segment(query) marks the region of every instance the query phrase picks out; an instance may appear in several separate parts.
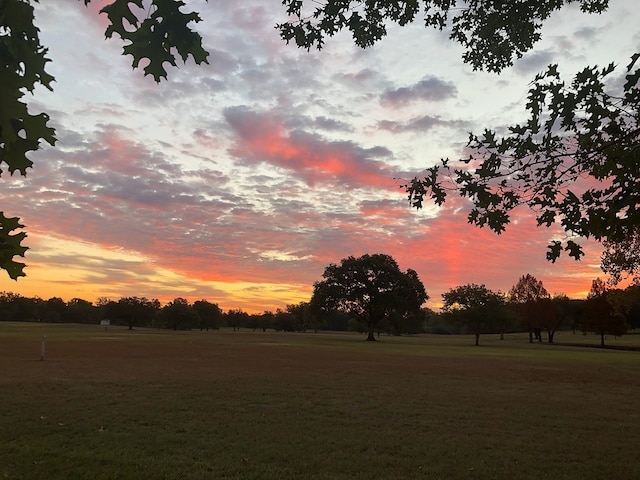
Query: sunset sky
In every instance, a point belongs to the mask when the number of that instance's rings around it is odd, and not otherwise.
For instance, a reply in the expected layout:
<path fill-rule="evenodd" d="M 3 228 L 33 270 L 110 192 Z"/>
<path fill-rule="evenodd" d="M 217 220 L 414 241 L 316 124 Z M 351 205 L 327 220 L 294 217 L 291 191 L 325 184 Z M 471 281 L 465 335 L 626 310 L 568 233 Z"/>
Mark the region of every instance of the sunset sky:
<path fill-rule="evenodd" d="M 142 296 L 168 302 L 176 297 L 217 302 L 223 309 L 240 308 L 254 313 L 308 300 L 325 267 L 350 255 L 384 253 L 392 255 L 403 269 L 416 269 L 431 298 L 426 306 L 438 309 L 443 291 L 462 284 L 483 283 L 491 289 L 506 291 L 528 272 L 543 282 L 549 292 L 584 298 L 599 271 L 600 246 L 586 242 L 587 255 L 580 263 L 564 257 L 553 265 L 545 260 L 546 244 L 560 236 L 558 231 L 535 227 L 535 220 L 526 209 L 515 212 L 512 223 L 501 236 L 467 224 L 468 205 L 454 197 L 442 208 L 411 209 L 400 185 L 443 157 L 460 158 L 469 131 L 503 127 L 525 119 L 524 105 L 529 82 L 548 64 L 558 62 L 565 78 L 587 65 L 628 64 L 631 54 L 640 50 L 636 0 L 611 0 L 611 10 L 600 16 L 582 14 L 577 6 L 566 7 L 549 20 L 535 49 L 501 75 L 475 72 L 461 61 L 462 49 L 447 39 L 447 33 L 424 29 L 418 21 L 414 26 L 390 28 L 388 38 L 365 51 L 354 46 L 346 33 L 328 40 L 323 50 L 307 52 L 281 41 L 273 25 L 286 19 L 280 0 L 190 1 L 188 8 L 199 11 L 204 21 L 198 24 L 211 64 L 197 67 L 191 60 L 179 69 L 169 69 L 169 80 L 158 85 L 140 70 L 131 70 L 131 57 L 123 57 L 120 39 L 104 40 L 105 16 L 97 13 L 105 1 L 94 1 L 88 9 L 79 1 L 48 0 L 35 6 L 42 41 L 49 49 L 49 72 L 56 77 L 53 93 L 41 88 L 28 98 L 31 113 L 49 112 L 59 142 L 32 155 L 35 165 L 26 177 L 3 175 L 2 208 L 7 216 L 20 216 L 27 229 L 26 277 L 15 282 L 0 273 L 0 289 L 28 296 L 88 299 Z"/>

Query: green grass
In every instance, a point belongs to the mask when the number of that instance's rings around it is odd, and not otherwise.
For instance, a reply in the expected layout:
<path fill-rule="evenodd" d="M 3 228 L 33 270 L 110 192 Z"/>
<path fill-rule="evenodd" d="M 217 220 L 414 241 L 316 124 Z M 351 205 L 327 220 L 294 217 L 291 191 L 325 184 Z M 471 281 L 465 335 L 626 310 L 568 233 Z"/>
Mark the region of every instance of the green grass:
<path fill-rule="evenodd" d="M 529 345 L 525 336 L 481 336 L 482 347 L 473 347 L 471 337 L 381 337 L 381 342 L 370 344 L 357 334 L 303 334 L 248 332 L 170 332 L 112 327 L 106 332 L 98 326 L 0 323 L 0 479 L 549 479 L 640 479 L 640 408 L 640 353 L 547 345 Z M 41 335 L 47 335 L 46 360 L 39 361 Z M 558 341 L 566 341 L 574 335 L 563 332 Z"/>

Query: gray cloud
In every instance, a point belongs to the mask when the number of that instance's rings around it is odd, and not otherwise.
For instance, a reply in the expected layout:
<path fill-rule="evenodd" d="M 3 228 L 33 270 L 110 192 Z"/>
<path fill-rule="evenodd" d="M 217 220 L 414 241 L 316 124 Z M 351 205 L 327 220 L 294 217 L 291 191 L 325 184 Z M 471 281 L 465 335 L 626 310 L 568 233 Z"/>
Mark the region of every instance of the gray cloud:
<path fill-rule="evenodd" d="M 514 63 L 514 70 L 521 74 L 528 75 L 543 71 L 550 64 L 554 62 L 557 58 L 555 54 L 548 50 L 543 51 L 539 51 L 525 55 Z"/>
<path fill-rule="evenodd" d="M 457 94 L 457 89 L 452 82 L 445 81 L 433 76 L 428 76 L 412 86 L 386 90 L 381 96 L 381 102 L 385 105 L 389 105 L 395 107 L 399 107 L 419 101 L 442 101 L 450 98 L 454 98 Z"/>
<path fill-rule="evenodd" d="M 423 115 L 425 116 L 415 117 L 406 121 L 393 121 L 385 120 L 378 122 L 377 126 L 381 129 L 390 131 L 394 133 L 413 132 L 425 132 L 438 127 L 445 127 L 459 129 L 463 128 L 467 129 L 471 126 L 471 122 L 460 120 L 444 120 L 437 116 Z"/>

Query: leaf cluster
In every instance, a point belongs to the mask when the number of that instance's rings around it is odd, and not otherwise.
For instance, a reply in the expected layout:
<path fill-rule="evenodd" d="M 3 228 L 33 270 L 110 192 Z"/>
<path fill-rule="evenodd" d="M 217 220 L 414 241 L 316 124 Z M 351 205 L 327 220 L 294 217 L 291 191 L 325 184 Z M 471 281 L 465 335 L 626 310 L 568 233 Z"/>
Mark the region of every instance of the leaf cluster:
<path fill-rule="evenodd" d="M 414 22 L 421 12 L 424 25 L 440 30 L 449 29 L 449 38 L 464 47 L 463 60 L 475 69 L 499 72 L 513 64 L 513 60 L 531 49 L 541 36 L 540 31 L 544 20 L 565 4 L 580 3 L 582 11 L 601 14 L 608 6 L 608 0 L 393 0 L 334 0 L 306 2 L 302 0 L 283 0 L 282 3 L 293 20 L 276 25 L 282 38 L 287 42 L 294 41 L 298 47 L 309 49 L 313 46 L 322 49 L 325 39 L 344 29 L 349 30 L 356 45 L 367 48 L 386 36 L 388 23 L 395 23 L 401 26 Z M 315 4 L 313 9 L 305 8 L 309 3 Z"/>
<path fill-rule="evenodd" d="M 201 18 L 197 12 L 184 13 L 179 9 L 186 4 L 180 0 L 152 0 L 146 13 L 143 0 L 116 0 L 100 10 L 108 16 L 110 23 L 105 32 L 106 38 L 111 38 L 115 32 L 126 42 L 122 53 L 133 56 L 132 65 L 136 69 L 143 60 L 149 63 L 144 67 L 144 75 L 152 75 L 156 82 L 168 77 L 164 66 L 165 62 L 175 67 L 178 55 L 185 63 L 190 55 L 197 64 L 208 63 L 208 52 L 203 48 L 201 36 L 190 28 L 190 22 L 200 22 Z M 92 0 L 84 0 L 86 6 Z"/>
<path fill-rule="evenodd" d="M 608 293 L 606 290 L 598 294 L 589 296 L 586 301 L 581 324 L 583 331 L 588 332 L 593 332 L 601 335 L 602 341 L 603 346 L 605 333 L 618 336 L 625 334 L 628 330 L 628 326 L 623 315 L 617 311 L 613 304 L 608 299 Z"/>
<path fill-rule="evenodd" d="M 22 241 L 26 236 L 25 232 L 14 233 L 23 227 L 19 222 L 18 217 L 9 218 L 5 217 L 4 213 L 0 211 L 0 268 L 6 270 L 10 277 L 15 280 L 19 277 L 25 275 L 23 271 L 25 264 L 14 260 L 15 255 L 23 257 L 28 248 L 22 245 Z"/>
<path fill-rule="evenodd" d="M 27 169 L 32 167 L 32 161 L 27 158 L 27 154 L 38 149 L 41 141 L 45 141 L 52 145 L 55 143 L 54 130 L 48 126 L 49 116 L 44 113 L 31 115 L 23 98 L 27 92 L 33 92 L 37 85 L 42 85 L 50 90 L 53 77 L 46 72 L 45 67 L 49 60 L 46 56 L 48 50 L 40 44 L 38 28 L 34 24 L 34 7 L 26 0 L 0 0 L 0 176 L 5 165 L 12 176 L 16 171 L 25 177 Z M 27 249 L 21 242 L 27 236 L 24 232 L 12 233 L 23 227 L 17 217 L 8 218 L 0 211 L 0 268 L 5 269 L 13 280 L 23 275 L 24 263 L 13 261 L 14 256 L 23 256 Z"/>
<path fill-rule="evenodd" d="M 16 171 L 25 176 L 32 163 L 27 157 L 27 153 L 38 149 L 41 139 L 52 145 L 55 143 L 54 130 L 47 125 L 49 118 L 45 113 L 34 115 L 30 114 L 23 99 L 26 91 L 33 92 L 36 85 L 41 85 L 51 90 L 51 82 L 55 79 L 45 71 L 46 63 L 50 60 L 46 57 L 47 51 L 40 43 L 38 28 L 34 24 L 34 7 L 24 0 L 1 0 L 0 5 L 0 175 L 2 171 L 2 164 L 6 164 L 11 175 Z"/>
<path fill-rule="evenodd" d="M 616 285 L 622 281 L 624 277 L 631 276 L 634 284 L 640 284 L 640 226 L 626 237 L 618 241 L 613 241 L 605 240 L 603 243 L 604 250 L 601 259 L 601 269 L 609 275 L 609 284 Z"/>
<path fill-rule="evenodd" d="M 556 65 L 550 65 L 547 70 L 536 77 L 529 91 L 527 104 L 528 122 L 508 127 L 509 135 L 500 138 L 495 131 L 486 129 L 481 135 L 470 134 L 467 147 L 472 153 L 459 162 L 457 168 L 449 168 L 448 159 L 427 170 L 425 178 L 415 178 L 404 187 L 414 208 L 421 208 L 425 198 L 430 198 L 440 205 L 446 200 L 447 190 L 443 184 L 444 174 L 453 175 L 455 189 L 460 196 L 470 199 L 474 205 L 467 218 L 470 223 L 481 227 L 486 225 L 499 235 L 510 221 L 510 211 L 521 205 L 527 205 L 536 213 L 537 225 L 548 227 L 558 222 L 570 238 L 565 243 L 555 240 L 548 247 L 547 258 L 553 262 L 565 251 L 577 260 L 583 255 L 582 247 L 571 238 L 582 237 L 609 242 L 613 245 L 630 237 L 640 224 L 640 122 L 640 69 L 633 69 L 640 53 L 636 53 L 626 69 L 625 84 L 617 95 L 610 91 L 608 81 L 616 67 L 612 63 L 605 68 L 587 67 L 577 74 L 568 85 L 561 78 Z"/>
<path fill-rule="evenodd" d="M 41 139 L 53 145 L 55 141 L 54 132 L 47 124 L 49 117 L 44 112 L 33 116 L 28 112 L 27 105 L 22 99 L 27 91 L 32 92 L 37 85 L 42 85 L 50 90 L 53 77 L 45 71 L 45 66 L 49 60 L 46 56 L 48 50 L 40 44 L 39 31 L 34 24 L 34 7 L 24 0 L 3 0 L 0 4 L 0 175 L 2 171 L 2 163 L 6 164 L 11 175 L 16 171 L 25 176 L 32 163 L 27 157 L 27 153 L 38 149 Z"/>

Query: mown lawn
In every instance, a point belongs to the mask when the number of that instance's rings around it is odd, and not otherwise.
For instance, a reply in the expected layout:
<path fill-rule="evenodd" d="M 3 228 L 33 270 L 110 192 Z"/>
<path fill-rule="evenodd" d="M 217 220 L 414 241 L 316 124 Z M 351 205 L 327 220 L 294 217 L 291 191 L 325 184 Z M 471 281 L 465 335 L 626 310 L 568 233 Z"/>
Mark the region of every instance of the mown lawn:
<path fill-rule="evenodd" d="M 480 347 L 473 347 L 471 337 L 381 337 L 380 343 L 367 343 L 357 334 L 306 334 L 247 332 L 171 332 L 72 325 L 0 324 L 0 479 L 516 479 L 640 479 L 640 352 L 528 344 L 524 336 L 482 336 Z M 40 361 L 40 336 L 47 335 L 46 360 Z"/>

